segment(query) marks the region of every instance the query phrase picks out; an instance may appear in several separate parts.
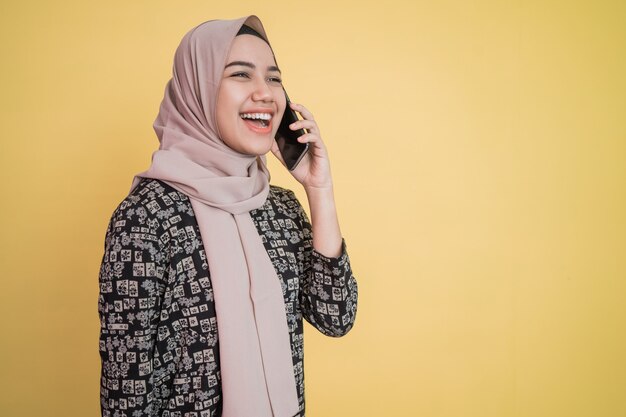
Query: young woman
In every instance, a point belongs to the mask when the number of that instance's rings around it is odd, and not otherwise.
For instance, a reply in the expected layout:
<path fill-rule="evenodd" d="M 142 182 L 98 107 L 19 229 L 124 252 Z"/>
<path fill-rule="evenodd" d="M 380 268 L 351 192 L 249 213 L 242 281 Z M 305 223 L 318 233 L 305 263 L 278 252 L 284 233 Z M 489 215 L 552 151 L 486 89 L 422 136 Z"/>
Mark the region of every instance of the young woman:
<path fill-rule="evenodd" d="M 344 335 L 353 327 L 357 306 L 357 288 L 337 219 L 329 161 L 316 121 L 303 105 L 291 103 L 304 119 L 290 127 L 309 131 L 298 139 L 311 147 L 292 174 L 306 191 L 312 223 L 292 191 L 270 184 L 265 155 L 270 151 L 283 162 L 274 137 L 287 104 L 280 72 L 260 20 L 255 15 L 238 19 L 206 21 L 186 33 L 175 53 L 173 75 L 168 83 L 154 127 L 160 142 L 149 169 L 135 176 L 129 195 L 116 207 L 108 227 L 99 279 L 100 351 L 102 362 L 101 385 L 101 408 L 103 416 L 161 416 L 288 417 L 305 415 L 302 316 L 323 334 L 336 337 Z"/>

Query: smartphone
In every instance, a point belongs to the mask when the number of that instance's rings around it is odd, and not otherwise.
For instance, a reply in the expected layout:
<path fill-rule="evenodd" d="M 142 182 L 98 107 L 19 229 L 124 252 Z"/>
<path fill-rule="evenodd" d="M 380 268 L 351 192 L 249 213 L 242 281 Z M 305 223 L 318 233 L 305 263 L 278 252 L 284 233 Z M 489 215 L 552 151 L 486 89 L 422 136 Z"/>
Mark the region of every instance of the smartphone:
<path fill-rule="evenodd" d="M 289 171 L 295 169 L 306 153 L 309 147 L 309 143 L 301 143 L 296 140 L 308 132 L 304 129 L 293 130 L 289 128 L 290 124 L 299 120 L 295 111 L 290 108 L 290 101 L 286 92 L 283 87 L 286 99 L 286 106 L 284 114 L 276 134 L 275 138 L 283 159 Z"/>

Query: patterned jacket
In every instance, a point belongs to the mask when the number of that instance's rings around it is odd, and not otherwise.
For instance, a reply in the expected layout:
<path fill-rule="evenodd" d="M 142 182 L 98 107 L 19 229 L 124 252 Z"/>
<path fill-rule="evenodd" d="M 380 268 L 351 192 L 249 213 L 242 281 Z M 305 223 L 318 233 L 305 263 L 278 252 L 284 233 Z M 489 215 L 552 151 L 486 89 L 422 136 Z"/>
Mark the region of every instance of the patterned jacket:
<path fill-rule="evenodd" d="M 221 415 L 221 381 L 216 313 L 208 265 L 198 226 L 189 198 L 161 180 L 142 179 L 139 185 L 115 209 L 106 232 L 104 252 L 99 277 L 100 291 L 98 305 L 101 324 L 99 347 L 101 359 L 101 409 L 103 417 L 114 416 L 205 417 Z M 357 284 L 351 270 L 344 240 L 340 257 L 329 258 L 317 252 L 312 245 L 311 224 L 293 191 L 272 185 L 264 206 L 249 212 L 279 277 L 283 289 L 300 410 L 296 417 L 305 417 L 303 318 L 325 335 L 336 337 L 344 336 L 354 325 L 357 307 Z"/>

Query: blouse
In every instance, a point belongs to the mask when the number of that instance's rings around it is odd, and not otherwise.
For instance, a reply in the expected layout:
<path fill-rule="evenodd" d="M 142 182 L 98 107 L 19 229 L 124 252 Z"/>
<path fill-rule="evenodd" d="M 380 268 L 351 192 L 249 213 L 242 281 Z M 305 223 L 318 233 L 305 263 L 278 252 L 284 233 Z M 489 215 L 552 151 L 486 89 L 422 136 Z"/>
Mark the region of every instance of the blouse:
<path fill-rule="evenodd" d="M 139 184 L 114 210 L 106 232 L 103 258 L 100 270 L 98 308 L 100 320 L 99 350 L 101 359 L 100 395 L 102 416 L 208 417 L 221 415 L 221 380 L 216 312 L 208 264 L 198 225 L 189 197 L 160 180 L 143 178 Z M 311 223 L 292 190 L 270 185 L 269 195 L 263 205 L 250 214 L 281 283 L 290 338 L 294 374 L 299 400 L 299 411 L 294 417 L 305 417 L 303 318 L 324 335 L 338 337 L 345 335 L 354 325 L 357 307 L 357 283 L 352 273 L 344 239 L 339 257 L 327 257 L 313 249 Z"/>

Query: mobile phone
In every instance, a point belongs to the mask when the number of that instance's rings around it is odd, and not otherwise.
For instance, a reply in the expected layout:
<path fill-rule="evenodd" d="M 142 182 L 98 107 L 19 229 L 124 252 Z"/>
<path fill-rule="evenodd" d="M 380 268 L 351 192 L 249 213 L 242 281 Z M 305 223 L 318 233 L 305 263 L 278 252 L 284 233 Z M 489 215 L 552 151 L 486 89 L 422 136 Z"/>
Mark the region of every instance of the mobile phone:
<path fill-rule="evenodd" d="M 290 108 L 290 101 L 286 92 L 283 87 L 286 99 L 286 107 L 283 116 L 276 134 L 275 138 L 283 159 L 289 171 L 294 170 L 309 149 L 309 143 L 301 143 L 297 141 L 298 137 L 308 133 L 305 129 L 301 129 L 293 130 L 289 128 L 290 124 L 299 120 L 295 111 Z"/>

